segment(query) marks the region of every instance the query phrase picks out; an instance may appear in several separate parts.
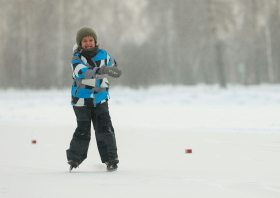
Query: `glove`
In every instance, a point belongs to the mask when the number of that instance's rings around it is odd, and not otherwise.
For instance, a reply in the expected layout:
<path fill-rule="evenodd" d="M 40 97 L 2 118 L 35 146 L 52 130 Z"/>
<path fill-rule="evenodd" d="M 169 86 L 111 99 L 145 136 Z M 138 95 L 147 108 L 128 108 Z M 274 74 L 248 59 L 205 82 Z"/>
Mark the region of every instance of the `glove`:
<path fill-rule="evenodd" d="M 103 75 L 101 74 L 106 74 L 114 78 L 119 78 L 121 76 L 122 72 L 121 70 L 116 67 L 110 66 L 102 65 L 100 69 L 100 74 Z"/>

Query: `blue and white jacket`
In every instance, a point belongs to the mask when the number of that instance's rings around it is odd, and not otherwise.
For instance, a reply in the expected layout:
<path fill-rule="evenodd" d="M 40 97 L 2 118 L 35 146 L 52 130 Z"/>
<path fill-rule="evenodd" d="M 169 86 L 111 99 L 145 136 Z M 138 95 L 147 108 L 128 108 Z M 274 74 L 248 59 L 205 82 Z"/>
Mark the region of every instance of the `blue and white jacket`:
<path fill-rule="evenodd" d="M 109 87 L 109 83 L 105 75 L 99 75 L 98 72 L 102 65 L 113 66 L 117 66 L 116 62 L 104 49 L 99 49 L 98 54 L 92 59 L 87 59 L 83 56 L 77 52 L 77 44 L 75 44 L 73 48 L 74 53 L 72 59 L 72 65 L 71 63 L 73 73 L 72 96 L 72 100 L 71 102 L 73 106 L 96 106 L 96 104 L 104 103 L 104 102 L 108 101 L 109 97 L 109 92 L 108 94 Z"/>

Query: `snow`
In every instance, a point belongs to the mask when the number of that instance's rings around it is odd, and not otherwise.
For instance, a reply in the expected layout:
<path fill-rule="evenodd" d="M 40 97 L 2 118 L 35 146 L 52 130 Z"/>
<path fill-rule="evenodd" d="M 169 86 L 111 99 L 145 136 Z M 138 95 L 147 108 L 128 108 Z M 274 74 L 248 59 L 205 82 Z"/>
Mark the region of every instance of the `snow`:
<path fill-rule="evenodd" d="M 0 148 L 1 152 L 0 165 L 0 197 L 106 197 L 195 197 L 213 197 L 217 198 L 228 197 L 255 197 L 280 197 L 280 85 L 240 86 L 231 86 L 227 89 L 222 89 L 217 86 L 169 86 L 155 86 L 148 89 L 141 88 L 136 90 L 122 87 L 113 87 L 110 92 L 109 108 L 116 134 L 120 162 L 118 172 L 107 172 L 105 166 L 101 163 L 93 135 L 87 159 L 78 168 L 69 174 L 65 151 L 68 147 L 76 125 L 75 117 L 70 102 L 70 90 L 51 90 L 47 91 L 15 90 L 0 91 Z M 193 153 L 189 154 L 185 153 L 185 149 L 192 149 Z M 37 140 L 37 144 L 31 144 L 32 140 Z"/>

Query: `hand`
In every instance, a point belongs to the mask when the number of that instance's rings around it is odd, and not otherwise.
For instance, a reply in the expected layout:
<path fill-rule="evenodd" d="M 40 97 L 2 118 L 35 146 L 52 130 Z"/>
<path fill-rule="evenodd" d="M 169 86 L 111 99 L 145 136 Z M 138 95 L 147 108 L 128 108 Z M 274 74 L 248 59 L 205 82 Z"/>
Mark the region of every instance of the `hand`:
<path fill-rule="evenodd" d="M 115 78 L 119 78 L 121 76 L 122 72 L 121 70 L 116 67 L 109 66 L 103 65 L 102 65 L 100 69 L 100 74 L 103 75 L 101 74 L 106 74 L 110 76 Z"/>

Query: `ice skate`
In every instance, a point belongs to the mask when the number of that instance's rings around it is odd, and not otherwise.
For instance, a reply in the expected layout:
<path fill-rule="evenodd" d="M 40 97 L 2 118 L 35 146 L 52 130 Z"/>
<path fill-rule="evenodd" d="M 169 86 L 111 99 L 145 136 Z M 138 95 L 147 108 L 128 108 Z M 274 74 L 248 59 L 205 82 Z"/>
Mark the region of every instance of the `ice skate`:
<path fill-rule="evenodd" d="M 118 167 L 117 165 L 119 162 L 118 158 L 114 158 L 116 157 L 112 158 L 108 158 L 110 159 L 106 162 L 105 163 L 107 167 L 107 170 L 110 171 L 116 171 Z"/>
<path fill-rule="evenodd" d="M 69 160 L 68 163 L 70 165 L 69 172 L 71 172 L 73 168 L 77 168 L 79 166 L 78 162 L 77 162 L 73 160 Z"/>

